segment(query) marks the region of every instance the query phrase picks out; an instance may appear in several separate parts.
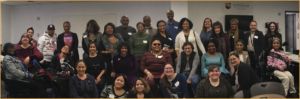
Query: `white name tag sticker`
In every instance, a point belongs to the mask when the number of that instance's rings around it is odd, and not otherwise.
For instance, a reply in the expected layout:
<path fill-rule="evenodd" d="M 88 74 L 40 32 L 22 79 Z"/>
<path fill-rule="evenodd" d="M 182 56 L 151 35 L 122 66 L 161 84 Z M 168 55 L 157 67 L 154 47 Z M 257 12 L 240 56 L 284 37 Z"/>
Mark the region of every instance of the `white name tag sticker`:
<path fill-rule="evenodd" d="M 87 36 L 88 35 L 84 35 L 83 38 L 86 38 Z"/>
<path fill-rule="evenodd" d="M 178 26 L 174 26 L 175 29 L 178 29 Z"/>
<path fill-rule="evenodd" d="M 234 38 L 234 36 L 231 37 Z"/>
<path fill-rule="evenodd" d="M 132 33 L 130 32 L 128 32 L 128 35 L 132 35 Z"/>
<path fill-rule="evenodd" d="M 162 58 L 163 56 L 164 55 L 159 55 L 158 58 Z"/>
<path fill-rule="evenodd" d="M 177 87 L 179 86 L 179 81 L 178 81 L 174 84 L 176 88 Z"/>
<path fill-rule="evenodd" d="M 254 36 L 254 38 L 258 39 L 258 36 Z"/>
<path fill-rule="evenodd" d="M 147 43 L 147 40 L 143 40 L 143 43 Z"/>
<path fill-rule="evenodd" d="M 169 38 L 169 40 L 172 40 L 172 38 Z"/>
<path fill-rule="evenodd" d="M 109 94 L 109 98 L 114 98 L 115 96 L 113 94 Z"/>

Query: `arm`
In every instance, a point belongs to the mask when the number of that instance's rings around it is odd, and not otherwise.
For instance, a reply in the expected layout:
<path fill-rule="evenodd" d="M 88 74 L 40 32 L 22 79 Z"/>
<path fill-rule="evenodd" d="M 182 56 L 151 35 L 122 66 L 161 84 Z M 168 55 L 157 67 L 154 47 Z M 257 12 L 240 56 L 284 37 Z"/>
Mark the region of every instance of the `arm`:
<path fill-rule="evenodd" d="M 248 52 L 247 52 L 246 56 L 247 55 L 246 59 L 247 57 L 246 64 L 248 64 L 250 67 L 251 65 L 250 64 L 250 60 Z"/>
<path fill-rule="evenodd" d="M 188 79 L 189 80 L 191 80 L 194 76 L 196 72 L 197 68 L 199 65 L 199 57 L 197 53 L 196 52 L 193 62 L 192 66 L 193 64 L 192 68 L 193 66 L 193 68 L 190 73 Z"/>
<path fill-rule="evenodd" d="M 108 93 L 106 91 L 108 87 L 109 86 L 105 86 L 105 87 L 102 91 L 100 95 L 100 98 L 108 98 Z"/>
<path fill-rule="evenodd" d="M 219 54 L 221 54 L 221 60 L 220 58 L 221 63 L 220 70 L 222 73 L 227 74 L 229 73 L 227 69 L 225 68 L 225 64 L 223 56 L 220 52 Z"/>
<path fill-rule="evenodd" d="M 84 53 L 88 53 L 89 50 L 88 49 L 86 44 L 83 37 L 82 39 L 82 47 L 84 51 Z"/>
<path fill-rule="evenodd" d="M 181 65 L 181 54 L 179 54 L 178 59 L 176 65 L 176 73 L 180 73 Z"/>
<path fill-rule="evenodd" d="M 72 44 L 71 51 L 73 51 L 74 54 L 75 50 L 78 50 L 78 44 L 79 40 L 78 42 L 78 37 L 76 33 L 72 33 L 73 36 L 74 34 L 73 38 L 74 36 Z"/>
<path fill-rule="evenodd" d="M 6 72 L 8 72 L 12 75 L 16 77 L 28 78 L 32 78 L 31 77 L 29 74 L 29 72 L 27 72 L 20 70 L 15 67 L 15 64 L 12 59 L 5 57 L 2 62 L 3 62 L 3 66 L 7 69 L 3 69 L 8 71 Z M 22 64 L 20 63 L 19 63 L 20 65 Z"/>
<path fill-rule="evenodd" d="M 206 60 L 204 54 L 201 59 L 201 76 L 204 77 L 207 75 L 205 74 L 209 71 L 205 68 L 205 64 Z"/>
<path fill-rule="evenodd" d="M 260 54 L 262 50 L 263 50 L 265 49 L 263 49 L 265 45 L 265 41 L 264 40 L 265 38 L 263 34 L 262 35 L 262 31 L 260 34 L 261 36 L 259 40 L 259 41 L 261 45 L 261 47 L 262 49 L 261 48 L 259 53 L 256 54 Z M 266 41 L 266 43 L 267 43 L 267 42 Z"/>
<path fill-rule="evenodd" d="M 205 49 L 201 40 L 200 41 L 200 37 L 197 32 L 194 32 L 196 36 L 195 38 L 197 42 L 197 45 L 200 49 L 202 53 L 202 54 L 206 53 Z M 196 46 L 195 48 L 197 48 Z"/>
<path fill-rule="evenodd" d="M 58 35 L 57 40 L 57 48 L 55 49 L 62 49 L 62 48 L 64 45 L 64 41 L 62 40 L 61 39 L 63 35 L 62 36 L 63 32 L 62 34 Z"/>
<path fill-rule="evenodd" d="M 114 57 L 113 60 L 112 68 L 112 72 L 115 72 L 116 74 L 116 70 L 118 67 L 119 66 L 117 57 Z"/>
<path fill-rule="evenodd" d="M 249 70 L 243 68 L 239 68 L 238 75 L 238 77 L 239 81 L 243 81 L 238 83 L 240 84 L 240 86 L 238 90 L 238 91 L 246 89 L 252 87 L 248 85 L 250 85 L 250 77 Z"/>
<path fill-rule="evenodd" d="M 128 42 L 129 42 L 130 49 L 131 47 L 131 52 L 129 53 L 134 54 L 133 52 L 134 44 L 134 37 L 132 36 L 131 35 Z"/>
<path fill-rule="evenodd" d="M 93 86 L 93 95 L 92 93 L 93 96 L 91 97 L 95 98 L 99 98 L 98 95 L 98 90 L 95 82 L 93 81 L 95 81 L 94 77 L 91 78 L 94 78 L 92 80 L 93 84 L 92 82 Z"/>
<path fill-rule="evenodd" d="M 76 87 L 77 89 L 74 79 L 71 78 L 69 82 L 69 84 L 70 94 L 71 98 L 83 98 L 81 97 L 77 94 L 77 92 Z"/>
<path fill-rule="evenodd" d="M 140 69 L 144 72 L 146 68 L 146 54 L 144 54 L 144 57 L 143 55 L 140 63 L 140 67 L 142 67 Z"/>
<path fill-rule="evenodd" d="M 138 66 L 138 62 L 135 56 L 133 55 L 132 54 L 133 58 L 132 60 L 133 66 L 131 70 L 133 71 L 130 73 L 135 74 L 137 73 Z"/>
<path fill-rule="evenodd" d="M 39 38 L 38 41 L 38 45 L 37 43 L 38 47 L 38 50 L 41 52 L 43 52 L 44 45 L 45 47 L 44 40 L 43 41 L 44 37 L 43 36 Z"/>
<path fill-rule="evenodd" d="M 43 54 L 39 51 L 38 50 L 35 46 L 34 49 L 34 54 L 29 56 L 30 57 L 30 61 L 33 61 L 35 59 L 38 61 L 43 60 Z"/>
<path fill-rule="evenodd" d="M 177 56 L 179 56 L 180 44 L 180 38 L 179 40 L 180 36 L 181 35 L 177 35 L 175 41 L 175 49 Z"/>

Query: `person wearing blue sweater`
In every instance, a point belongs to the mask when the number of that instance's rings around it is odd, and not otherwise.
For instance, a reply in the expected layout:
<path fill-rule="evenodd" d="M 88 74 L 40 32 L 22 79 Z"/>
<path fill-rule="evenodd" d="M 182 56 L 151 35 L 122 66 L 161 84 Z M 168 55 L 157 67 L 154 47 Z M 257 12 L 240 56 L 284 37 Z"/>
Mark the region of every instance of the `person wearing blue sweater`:
<path fill-rule="evenodd" d="M 218 46 L 218 44 L 215 39 L 211 39 L 211 40 L 206 41 L 204 46 L 206 47 L 207 53 L 203 54 L 202 58 L 201 59 L 201 75 L 202 77 L 206 77 L 208 70 L 209 67 L 210 69 L 210 66 L 215 65 L 219 66 L 221 73 L 225 74 L 229 74 L 229 71 L 225 68 L 225 64 L 222 54 L 216 51 L 216 50 Z"/>
<path fill-rule="evenodd" d="M 174 73 L 174 69 L 172 65 L 168 63 L 167 63 L 164 68 L 164 76 L 160 83 L 161 90 L 164 97 L 165 98 L 188 98 L 188 94 L 187 83 L 185 78 L 182 74 L 176 73 Z"/>

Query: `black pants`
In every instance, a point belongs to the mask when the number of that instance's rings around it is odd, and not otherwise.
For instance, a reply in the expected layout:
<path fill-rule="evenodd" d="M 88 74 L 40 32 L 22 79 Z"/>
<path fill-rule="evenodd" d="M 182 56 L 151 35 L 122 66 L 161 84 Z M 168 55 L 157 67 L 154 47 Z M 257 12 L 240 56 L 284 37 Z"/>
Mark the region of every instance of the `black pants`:
<path fill-rule="evenodd" d="M 254 71 L 255 69 L 256 71 L 256 67 L 258 60 L 258 55 L 253 52 L 248 52 L 250 60 L 250 64 Z"/>
<path fill-rule="evenodd" d="M 41 66 L 43 69 L 47 69 L 50 65 L 51 62 L 47 62 L 45 60 L 43 64 L 41 64 Z"/>
<path fill-rule="evenodd" d="M 99 81 L 97 85 L 98 92 L 99 98 L 101 93 L 104 88 L 105 84 L 107 80 L 105 76 L 103 75 L 102 75 L 100 83 Z M 96 79 L 95 78 L 95 80 L 96 80 Z"/>
<path fill-rule="evenodd" d="M 55 91 L 56 93 L 58 98 L 69 98 L 69 79 L 67 78 L 63 78 L 57 77 L 55 80 L 57 81 L 53 82 L 54 86 L 54 88 L 53 89 L 57 91 Z"/>
<path fill-rule="evenodd" d="M 28 89 L 26 88 L 30 89 L 31 93 L 29 93 L 38 98 L 48 98 L 45 87 L 43 83 L 44 83 L 46 82 L 42 79 L 39 79 L 34 77 L 33 79 L 21 79 L 27 81 L 30 83 L 14 84 L 14 87 L 18 89 L 20 89 L 18 88 L 23 89 Z"/>

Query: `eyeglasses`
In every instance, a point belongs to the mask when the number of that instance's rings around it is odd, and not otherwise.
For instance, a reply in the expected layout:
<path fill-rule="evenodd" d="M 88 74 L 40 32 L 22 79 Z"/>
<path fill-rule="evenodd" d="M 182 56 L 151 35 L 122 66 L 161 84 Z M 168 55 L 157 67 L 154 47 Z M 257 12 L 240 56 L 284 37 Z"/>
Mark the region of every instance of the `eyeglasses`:
<path fill-rule="evenodd" d="M 155 43 L 152 45 L 157 46 L 161 46 L 161 44 L 159 43 Z"/>
<path fill-rule="evenodd" d="M 163 68 L 166 69 L 173 69 L 171 68 Z"/>

